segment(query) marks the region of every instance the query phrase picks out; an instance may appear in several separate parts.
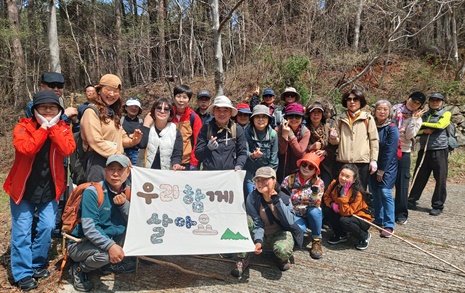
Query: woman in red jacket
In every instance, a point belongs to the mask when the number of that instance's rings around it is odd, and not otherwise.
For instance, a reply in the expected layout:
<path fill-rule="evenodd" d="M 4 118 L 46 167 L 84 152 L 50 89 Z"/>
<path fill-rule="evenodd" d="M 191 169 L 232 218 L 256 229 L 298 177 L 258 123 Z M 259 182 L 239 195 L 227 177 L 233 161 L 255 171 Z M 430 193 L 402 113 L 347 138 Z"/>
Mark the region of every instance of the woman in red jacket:
<path fill-rule="evenodd" d="M 33 100 L 33 117 L 21 119 L 14 129 L 14 135 L 15 159 L 14 164 L 4 184 L 4 189 L 10 197 L 10 206 L 12 217 L 11 248 L 11 264 L 12 274 L 20 289 L 24 291 L 28 291 L 37 287 L 37 279 L 50 276 L 50 272 L 46 269 L 48 252 L 51 242 L 51 233 L 55 226 L 55 219 L 59 197 L 64 193 L 66 186 L 63 162 L 65 157 L 71 154 L 75 148 L 75 142 L 69 126 L 61 118 L 63 109 L 60 105 L 57 95 L 52 91 L 45 90 L 35 94 Z M 38 220 L 34 237 L 32 229 L 34 213 L 38 213 Z"/>

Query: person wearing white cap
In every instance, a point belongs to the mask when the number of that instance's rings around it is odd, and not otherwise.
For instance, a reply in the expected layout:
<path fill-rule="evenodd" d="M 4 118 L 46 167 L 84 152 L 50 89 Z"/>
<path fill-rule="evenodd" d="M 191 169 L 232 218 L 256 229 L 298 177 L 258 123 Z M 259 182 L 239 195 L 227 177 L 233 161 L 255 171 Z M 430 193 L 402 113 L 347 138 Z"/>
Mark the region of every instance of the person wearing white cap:
<path fill-rule="evenodd" d="M 238 111 L 232 104 L 229 98 L 225 96 L 217 96 L 213 104 L 209 106 L 208 111 L 214 115 L 213 119 L 202 127 L 200 131 L 195 149 L 195 155 L 200 162 L 202 162 L 204 170 L 231 170 L 229 169 L 239 170 L 243 169 L 247 158 L 246 142 L 243 127 L 237 127 L 235 122 L 231 120 L 231 117 L 236 116 Z"/>
<path fill-rule="evenodd" d="M 128 135 L 130 135 L 137 129 L 141 129 L 143 123 L 143 119 L 138 116 L 142 113 L 141 102 L 139 98 L 135 97 L 130 97 L 126 102 L 123 108 L 123 113 L 127 115 L 122 117 L 120 122 L 123 128 Z M 135 145 L 130 147 L 124 148 L 124 152 L 130 159 L 132 164 L 135 165 L 137 162 L 137 158 L 139 151 L 139 146 Z"/>

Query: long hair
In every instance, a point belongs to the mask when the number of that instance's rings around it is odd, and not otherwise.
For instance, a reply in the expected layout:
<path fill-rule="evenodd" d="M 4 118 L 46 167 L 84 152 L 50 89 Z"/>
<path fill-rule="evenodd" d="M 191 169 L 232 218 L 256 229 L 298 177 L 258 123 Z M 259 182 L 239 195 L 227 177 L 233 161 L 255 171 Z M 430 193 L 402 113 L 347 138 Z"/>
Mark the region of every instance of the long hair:
<path fill-rule="evenodd" d="M 351 198 L 349 199 L 349 203 L 350 203 L 354 202 L 359 192 L 364 196 L 366 192 L 361 184 L 359 173 L 357 166 L 353 164 L 345 164 L 341 167 L 340 172 L 344 169 L 346 169 L 351 170 L 354 174 L 354 179 L 351 186 L 352 192 Z"/>
<path fill-rule="evenodd" d="M 100 91 L 101 92 L 103 87 L 99 87 L 95 90 L 97 90 L 97 98 L 93 102 L 97 107 L 99 114 L 100 121 L 104 123 L 108 124 L 107 120 L 113 120 L 116 128 L 119 129 L 121 126 L 120 121 L 122 114 L 122 107 L 121 94 L 117 101 L 108 107 L 103 101 L 100 95 Z"/>

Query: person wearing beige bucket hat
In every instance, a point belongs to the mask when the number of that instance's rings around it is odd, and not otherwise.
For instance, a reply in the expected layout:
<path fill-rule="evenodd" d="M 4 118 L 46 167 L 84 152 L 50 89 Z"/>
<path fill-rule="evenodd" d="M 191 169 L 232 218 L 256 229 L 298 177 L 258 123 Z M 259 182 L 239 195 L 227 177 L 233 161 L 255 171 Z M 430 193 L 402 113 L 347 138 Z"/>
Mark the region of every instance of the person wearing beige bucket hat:
<path fill-rule="evenodd" d="M 232 104 L 229 98 L 225 96 L 217 96 L 214 100 L 213 104 L 209 106 L 207 111 L 214 116 L 207 124 L 203 125 L 198 137 L 195 151 L 195 155 L 199 161 L 203 163 L 203 169 L 208 170 L 242 170 L 246 162 L 247 155 L 246 142 L 243 128 L 238 125 L 230 118 L 237 115 L 237 110 Z"/>
<path fill-rule="evenodd" d="M 309 228 L 312 234 L 312 243 L 310 251 L 311 257 L 315 259 L 321 258 L 323 254 L 321 240 L 322 236 L 321 233 L 323 216 L 321 207 L 321 203 L 325 186 L 323 180 L 319 177 L 321 157 L 314 153 L 308 153 L 302 159 L 297 160 L 298 172 L 290 175 L 285 178 L 281 184 L 281 187 L 287 189 L 291 195 L 291 201 L 293 205 L 296 216 L 296 222 L 304 233 Z"/>
<path fill-rule="evenodd" d="M 135 129 L 131 136 L 127 134 L 121 125 L 122 107 L 121 95 L 122 85 L 121 80 L 118 76 L 111 74 L 106 74 L 101 77 L 99 84 L 95 86 L 98 95 L 97 99 L 84 110 L 81 121 L 81 134 L 83 141 L 83 147 L 86 152 L 86 167 L 87 181 L 98 182 L 104 180 L 104 169 L 107 158 L 112 155 L 123 153 L 125 148 L 137 145 L 141 141 L 142 133 L 139 129 Z M 95 111 L 85 111 L 90 108 Z"/>

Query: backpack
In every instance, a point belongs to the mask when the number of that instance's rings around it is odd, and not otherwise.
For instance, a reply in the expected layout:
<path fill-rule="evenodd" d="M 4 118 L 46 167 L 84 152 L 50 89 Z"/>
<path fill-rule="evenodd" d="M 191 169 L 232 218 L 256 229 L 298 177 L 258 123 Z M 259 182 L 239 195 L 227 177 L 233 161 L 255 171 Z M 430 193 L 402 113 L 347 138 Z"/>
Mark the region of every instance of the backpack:
<path fill-rule="evenodd" d="M 82 194 L 88 187 L 93 186 L 97 189 L 97 197 L 98 207 L 100 207 L 104 200 L 104 196 L 103 189 L 101 184 L 97 182 L 87 182 L 77 186 L 73 191 L 69 197 L 64 209 L 62 216 L 63 225 L 62 226 L 62 231 L 67 234 L 69 234 L 74 230 L 76 225 L 82 221 L 79 217 L 79 209 L 82 198 Z M 128 186 L 125 191 L 126 196 L 129 201 L 130 198 L 130 189 Z"/>
<path fill-rule="evenodd" d="M 459 147 L 458 146 L 458 145 L 456 133 L 456 128 L 453 122 L 451 121 L 449 125 L 445 128 L 448 139 L 448 147 L 449 153 Z"/>
<path fill-rule="evenodd" d="M 83 144 L 83 140 L 81 134 L 81 129 L 73 134 L 74 139 L 76 146 L 75 150 L 70 156 L 70 165 L 69 163 L 70 177 L 75 185 L 83 184 L 86 180 L 86 154 L 87 150 L 84 150 Z M 94 104 L 89 104 L 83 111 L 83 112 L 89 108 L 95 111 L 96 115 L 99 116 L 98 110 Z"/>
<path fill-rule="evenodd" d="M 236 139 L 236 135 L 237 129 L 236 122 L 232 121 L 230 131 L 231 129 L 231 135 L 232 135 L 231 139 L 234 140 Z M 210 123 L 208 123 L 207 128 L 207 139 L 209 140 L 212 135 L 212 128 Z"/>

